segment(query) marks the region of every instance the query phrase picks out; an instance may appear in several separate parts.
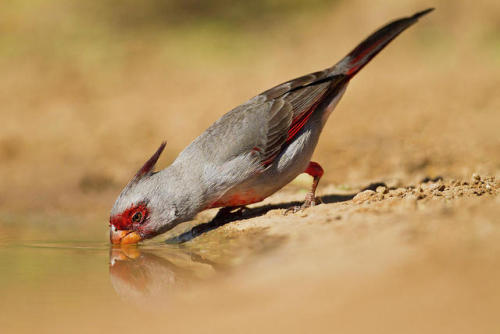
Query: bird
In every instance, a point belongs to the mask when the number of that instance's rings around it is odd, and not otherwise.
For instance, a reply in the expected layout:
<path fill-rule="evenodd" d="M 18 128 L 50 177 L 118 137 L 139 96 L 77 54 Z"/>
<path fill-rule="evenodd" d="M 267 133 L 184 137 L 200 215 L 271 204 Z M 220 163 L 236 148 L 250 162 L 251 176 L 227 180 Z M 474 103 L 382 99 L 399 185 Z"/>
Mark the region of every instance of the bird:
<path fill-rule="evenodd" d="M 283 187 L 304 171 L 313 177 L 311 190 L 307 194 L 301 210 L 318 204 L 314 194 L 324 171 L 320 164 L 311 160 L 321 132 L 330 115 L 343 95 L 351 79 L 398 35 L 435 8 L 428 8 L 413 15 L 392 21 L 371 34 L 342 59 L 331 67 L 287 81 L 257 95 L 226 113 L 195 139 L 180 153 L 171 165 L 160 171 L 155 171 L 155 166 L 166 145 L 163 141 L 156 151 L 137 172 L 119 195 L 110 211 L 110 243 L 115 244 L 134 244 L 161 234 L 181 223 L 190 220 L 201 211 L 213 208 L 220 208 L 218 215 L 229 214 L 237 208 L 262 201 Z"/>

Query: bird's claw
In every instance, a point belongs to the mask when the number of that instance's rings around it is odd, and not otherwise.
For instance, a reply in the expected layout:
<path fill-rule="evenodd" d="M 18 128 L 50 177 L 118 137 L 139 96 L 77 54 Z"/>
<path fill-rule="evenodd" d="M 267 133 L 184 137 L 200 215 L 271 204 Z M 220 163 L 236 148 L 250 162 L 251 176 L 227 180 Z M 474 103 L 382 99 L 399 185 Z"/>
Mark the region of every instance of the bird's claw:
<path fill-rule="evenodd" d="M 303 204 L 299 206 L 294 206 L 289 208 L 285 210 L 284 215 L 287 215 L 291 213 L 293 214 L 304 210 L 305 209 L 318 205 L 322 203 L 321 199 L 319 197 L 315 197 L 313 193 L 308 193 Z"/>

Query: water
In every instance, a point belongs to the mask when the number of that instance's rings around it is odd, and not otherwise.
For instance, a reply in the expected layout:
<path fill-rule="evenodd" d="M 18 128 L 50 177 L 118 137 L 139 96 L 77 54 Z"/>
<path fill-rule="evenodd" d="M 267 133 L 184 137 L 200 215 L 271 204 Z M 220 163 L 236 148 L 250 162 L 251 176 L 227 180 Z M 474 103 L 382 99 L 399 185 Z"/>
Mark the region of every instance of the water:
<path fill-rule="evenodd" d="M 40 332 L 67 332 L 77 329 L 82 332 L 99 328 L 106 328 L 113 330 L 120 328 L 120 324 L 106 321 L 109 317 L 123 316 L 130 312 L 138 316 L 142 313 L 155 312 L 162 313 L 157 309 L 170 307 L 178 291 L 186 291 L 192 286 L 216 276 L 220 266 L 192 252 L 175 246 L 153 245 L 143 247 L 113 248 L 102 242 L 30 242 L 19 244 L 10 244 L 0 249 L 0 263 L 2 270 L 0 281 L 2 300 L 0 304 L 0 321 L 2 328 L 1 333 L 16 333 L 36 330 Z M 125 326 L 122 330 L 129 330 L 131 326 Z"/>
<path fill-rule="evenodd" d="M 71 295 L 98 300 L 117 297 L 124 302 L 138 305 L 150 303 L 153 299 L 166 302 L 169 296 L 177 289 L 184 289 L 196 282 L 209 279 L 219 272 L 228 271 L 230 263 L 216 263 L 187 248 L 156 243 L 138 247 L 133 245 L 128 247 L 112 246 L 103 242 L 28 242 L 30 243 L 12 244 L 2 249 L 1 268 L 8 268 L 8 272 L 1 279 L 2 286 L 8 286 L 10 291 L 17 290 L 27 295 L 27 301 L 33 303 L 47 302 L 49 304 L 52 300 Z"/>
<path fill-rule="evenodd" d="M 2 224 L 4 233 L 0 243 L 0 296 L 0 333 L 57 332 L 90 332 L 113 331 L 131 332 L 143 329 L 141 324 L 147 317 L 150 328 L 165 328 L 165 312 L 176 312 L 177 325 L 182 326 L 181 318 L 190 316 L 189 310 L 196 305 L 208 307 L 220 292 L 220 288 L 213 289 L 214 282 L 231 277 L 237 268 L 280 245 L 282 238 L 266 237 L 261 229 L 250 229 L 247 233 L 232 231 L 209 233 L 215 227 L 207 224 L 192 231 L 187 224 L 182 231 L 170 238 L 168 244 L 159 239 L 140 246 L 131 245 L 126 247 L 110 245 L 103 230 L 91 232 L 95 240 L 85 240 L 90 234 L 79 236 L 81 240 L 69 240 L 75 230 L 82 231 L 86 228 L 78 223 L 58 224 L 57 230 L 50 230 L 50 224 L 22 223 L 18 225 L 22 235 L 14 233 L 8 228 L 16 225 Z M 205 302 L 198 302 L 195 296 L 206 293 Z"/>

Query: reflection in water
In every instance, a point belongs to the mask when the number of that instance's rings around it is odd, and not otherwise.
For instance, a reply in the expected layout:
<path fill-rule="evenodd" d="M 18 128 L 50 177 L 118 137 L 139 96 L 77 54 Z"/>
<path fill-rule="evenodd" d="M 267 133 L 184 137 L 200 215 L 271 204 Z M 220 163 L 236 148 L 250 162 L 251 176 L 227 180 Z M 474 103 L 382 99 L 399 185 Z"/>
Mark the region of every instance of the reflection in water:
<path fill-rule="evenodd" d="M 270 210 L 281 209 L 286 209 L 301 203 L 299 202 L 289 202 L 291 203 L 271 204 L 247 209 L 230 214 L 221 211 L 209 222 L 197 225 L 181 234 L 166 240 L 167 244 L 179 245 L 196 239 L 196 243 L 192 244 L 186 248 L 164 245 L 153 248 L 138 247 L 134 245 L 113 246 L 110 251 L 110 274 L 113 287 L 122 298 L 151 305 L 152 301 L 156 300 L 162 303 L 169 300 L 176 291 L 187 292 L 185 288 L 194 283 L 213 276 L 218 271 L 242 264 L 246 260 L 257 255 L 261 255 L 276 248 L 286 240 L 286 236 L 280 235 L 267 235 L 266 228 L 252 227 L 243 230 L 235 229 L 220 229 L 225 225 L 236 220 L 240 221 L 264 215 Z M 340 196 L 334 195 L 321 197 L 324 203 L 331 203 L 351 199 L 353 195 Z M 216 230 L 217 232 L 207 233 Z"/>
<path fill-rule="evenodd" d="M 177 248 L 144 249 L 133 246 L 125 247 L 124 246 L 110 249 L 110 262 L 109 266 L 111 282 L 118 295 L 124 299 L 139 303 L 156 301 L 162 303 L 167 302 L 176 290 L 182 290 L 193 283 L 214 276 L 217 265 L 200 257 Z"/>
<path fill-rule="evenodd" d="M 110 259 L 109 268 L 112 286 L 118 295 L 124 299 L 146 306 L 165 303 L 171 301 L 175 295 L 181 292 L 183 296 L 194 290 L 193 286 L 218 274 L 226 274 L 233 268 L 242 267 L 251 260 L 268 253 L 283 244 L 288 237 L 280 235 L 268 234 L 266 228 L 253 227 L 242 230 L 236 229 L 214 228 L 209 224 L 202 224 L 201 228 L 210 227 L 205 231 L 195 234 L 196 242 L 185 243 L 181 240 L 182 246 L 177 245 L 153 244 L 140 246 L 132 245 L 113 246 L 110 250 Z"/>

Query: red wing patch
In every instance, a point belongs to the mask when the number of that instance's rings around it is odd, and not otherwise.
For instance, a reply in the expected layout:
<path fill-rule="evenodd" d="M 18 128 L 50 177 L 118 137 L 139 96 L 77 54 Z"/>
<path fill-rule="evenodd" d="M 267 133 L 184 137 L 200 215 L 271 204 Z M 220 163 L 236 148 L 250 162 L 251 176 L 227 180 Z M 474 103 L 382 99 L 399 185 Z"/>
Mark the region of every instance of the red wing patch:
<path fill-rule="evenodd" d="M 313 104 L 310 108 L 300 114 L 292 120 L 292 123 L 289 130 L 288 131 L 288 135 L 285 143 L 289 143 L 307 123 L 312 114 L 315 110 L 322 99 L 320 98 L 317 102 Z"/>
<path fill-rule="evenodd" d="M 349 75 L 353 75 L 356 73 L 365 65 L 366 65 L 371 58 L 363 60 L 364 58 L 370 54 L 370 53 L 378 48 L 380 44 L 386 40 L 384 39 L 380 39 L 365 49 L 360 50 L 358 54 L 354 56 L 354 57 L 349 63 L 352 67 L 347 71 L 346 75 L 351 76 Z"/>
<path fill-rule="evenodd" d="M 293 119 L 289 129 L 287 133 L 287 138 L 285 144 L 290 143 L 307 123 L 313 113 L 316 109 L 319 104 L 322 100 L 320 97 L 317 102 L 313 104 L 310 108 L 305 111 L 301 113 Z M 262 162 L 262 165 L 266 167 L 273 162 L 276 157 L 279 153 L 279 152 Z M 252 150 L 257 151 L 255 148 Z"/>

